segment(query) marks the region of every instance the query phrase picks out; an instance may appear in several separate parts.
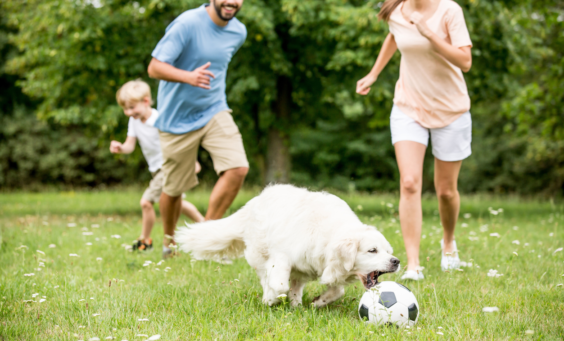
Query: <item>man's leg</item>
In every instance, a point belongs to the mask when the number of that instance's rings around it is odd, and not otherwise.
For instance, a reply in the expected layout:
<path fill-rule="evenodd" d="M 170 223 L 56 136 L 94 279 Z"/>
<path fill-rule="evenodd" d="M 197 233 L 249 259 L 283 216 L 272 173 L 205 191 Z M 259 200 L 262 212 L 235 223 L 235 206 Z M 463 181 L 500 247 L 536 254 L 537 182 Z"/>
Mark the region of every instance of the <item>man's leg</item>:
<path fill-rule="evenodd" d="M 235 198 L 243 184 L 245 178 L 248 172 L 248 167 L 238 167 L 240 168 L 229 169 L 222 173 L 214 187 L 210 197 L 208 210 L 206 214 L 205 220 L 210 220 L 221 219 Z"/>
<path fill-rule="evenodd" d="M 221 219 L 233 201 L 241 187 L 248 172 L 249 166 L 243 144 L 242 137 L 229 111 L 222 111 L 214 116 L 213 118 L 205 128 L 205 134 L 202 140 L 202 147 L 206 149 L 210 154 L 216 171 L 219 175 L 219 179 L 215 185 L 210 197 L 209 205 L 205 220 Z"/>
<path fill-rule="evenodd" d="M 181 196 L 175 196 L 177 197 L 170 196 L 163 192 L 160 198 L 160 210 L 163 222 L 163 228 L 165 236 L 163 242 L 163 246 L 168 247 L 171 243 L 175 243 L 168 236 L 173 236 L 180 213 L 181 205 Z"/>

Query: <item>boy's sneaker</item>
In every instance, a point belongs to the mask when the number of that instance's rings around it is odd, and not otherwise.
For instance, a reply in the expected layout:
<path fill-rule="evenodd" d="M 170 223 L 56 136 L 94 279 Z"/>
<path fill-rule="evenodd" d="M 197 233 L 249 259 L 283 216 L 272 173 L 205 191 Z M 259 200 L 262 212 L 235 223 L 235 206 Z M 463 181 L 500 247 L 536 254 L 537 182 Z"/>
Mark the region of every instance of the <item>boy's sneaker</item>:
<path fill-rule="evenodd" d="M 422 272 L 422 267 L 421 269 L 415 270 L 408 270 L 402 275 L 401 280 L 411 280 L 416 281 L 423 280 L 424 278 L 424 276 Z"/>
<path fill-rule="evenodd" d="M 446 254 L 442 251 L 441 265 L 441 269 L 444 271 L 457 269 L 460 268 L 460 260 L 458 255 L 458 251 L 455 240 L 453 243 L 454 249 L 452 253 Z M 445 249 L 444 248 L 444 242 L 442 239 L 440 242 L 441 246 L 441 250 Z"/>
<path fill-rule="evenodd" d="M 152 249 L 152 241 L 150 238 L 142 240 L 142 239 L 135 240 L 132 246 L 133 251 L 140 250 L 147 250 Z"/>

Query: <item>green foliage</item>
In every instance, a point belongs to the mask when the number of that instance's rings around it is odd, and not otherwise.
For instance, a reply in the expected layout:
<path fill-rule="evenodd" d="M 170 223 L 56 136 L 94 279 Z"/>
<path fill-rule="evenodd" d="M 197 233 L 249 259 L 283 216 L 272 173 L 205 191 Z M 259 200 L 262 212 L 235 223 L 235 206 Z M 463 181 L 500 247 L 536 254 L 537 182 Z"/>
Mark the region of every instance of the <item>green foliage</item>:
<path fill-rule="evenodd" d="M 0 117 L 0 187 L 7 188 L 32 188 L 42 184 L 48 184 L 65 187 L 102 186 L 123 183 L 148 182 L 150 175 L 146 169 L 147 165 L 138 149 L 133 155 L 125 156 L 115 156 L 110 153 L 108 148 L 100 146 L 97 138 L 86 136 L 75 126 L 55 127 L 30 115 L 22 110 L 16 110 L 14 116 Z"/>
<path fill-rule="evenodd" d="M 400 58 L 398 53 L 380 76 L 370 94 L 364 97 L 355 94 L 355 83 L 371 68 L 388 30 L 386 24 L 376 19 L 380 0 L 330 0 L 322 1 L 284 0 L 246 0 L 238 18 L 247 25 L 248 39 L 230 64 L 228 80 L 228 101 L 243 135 L 251 166 L 248 181 L 261 184 L 269 129 L 274 127 L 290 136 L 293 164 L 292 181 L 300 184 L 336 187 L 340 189 L 385 190 L 396 188 L 398 179 L 393 150 L 389 137 L 389 117 Z M 563 6 L 548 0 L 456 0 L 463 7 L 474 45 L 472 71 L 465 76 L 471 97 L 474 126 L 474 154 L 463 166 L 460 187 L 466 191 L 531 192 L 562 193 L 564 181 L 563 134 L 563 53 Z M 127 121 L 115 103 L 115 93 L 120 85 L 130 79 L 143 78 L 149 82 L 156 94 L 157 82 L 147 79 L 146 70 L 151 52 L 169 23 L 183 11 L 201 5 L 201 1 L 189 0 L 106 0 L 98 2 L 88 1 L 28 0 L 3 3 L 7 15 L 11 40 L 20 53 L 8 59 L 5 69 L 23 79 L 17 84 L 39 104 L 37 112 L 41 119 L 82 129 L 89 134 L 100 138 L 100 148 L 106 148 L 109 138 L 124 137 Z M 273 113 L 279 77 L 289 78 L 292 86 L 291 116 L 283 119 Z M 424 188 L 432 189 L 432 155 L 427 153 Z M 204 152 L 200 157 L 206 165 L 203 178 L 214 178 L 208 158 Z"/>

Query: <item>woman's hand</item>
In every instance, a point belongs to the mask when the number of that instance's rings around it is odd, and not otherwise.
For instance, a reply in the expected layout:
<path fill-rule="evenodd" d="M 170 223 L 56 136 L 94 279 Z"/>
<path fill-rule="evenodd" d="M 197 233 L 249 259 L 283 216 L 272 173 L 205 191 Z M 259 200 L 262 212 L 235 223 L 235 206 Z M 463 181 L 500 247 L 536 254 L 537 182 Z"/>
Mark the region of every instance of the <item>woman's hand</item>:
<path fill-rule="evenodd" d="M 413 12 L 410 16 L 410 23 L 415 25 L 418 30 L 422 36 L 429 39 L 433 33 L 429 28 L 427 25 L 425 20 L 423 20 L 423 15 L 418 12 Z"/>
<path fill-rule="evenodd" d="M 357 82 L 356 91 L 358 94 L 363 95 L 367 95 L 371 89 L 371 85 L 376 81 L 377 77 L 376 77 L 371 74 L 369 74 Z"/>

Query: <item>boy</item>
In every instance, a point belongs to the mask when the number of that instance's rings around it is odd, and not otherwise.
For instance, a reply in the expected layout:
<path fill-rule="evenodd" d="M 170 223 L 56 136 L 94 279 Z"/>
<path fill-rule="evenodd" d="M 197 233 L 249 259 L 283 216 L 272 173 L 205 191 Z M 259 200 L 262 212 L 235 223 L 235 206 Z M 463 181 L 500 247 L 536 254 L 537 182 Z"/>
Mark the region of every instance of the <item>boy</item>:
<path fill-rule="evenodd" d="M 161 170 L 163 162 L 158 129 L 153 126 L 159 115 L 158 111 L 151 107 L 152 103 L 150 88 L 148 84 L 141 80 L 136 80 L 125 83 L 118 91 L 115 97 L 129 119 L 127 138 L 123 144 L 117 141 L 111 141 L 110 152 L 118 154 L 131 154 L 134 150 L 138 139 L 143 154 L 147 162 L 153 178 L 142 196 L 140 203 L 142 210 L 142 234 L 133 244 L 133 250 L 146 250 L 152 248 L 151 232 L 156 219 L 153 204 L 159 201 L 163 186 L 165 175 Z M 182 199 L 181 211 L 195 222 L 202 222 L 204 218 L 193 204 Z M 196 173 L 200 172 L 201 166 L 196 161 Z M 170 249 L 163 247 L 163 253 L 170 253 Z"/>

